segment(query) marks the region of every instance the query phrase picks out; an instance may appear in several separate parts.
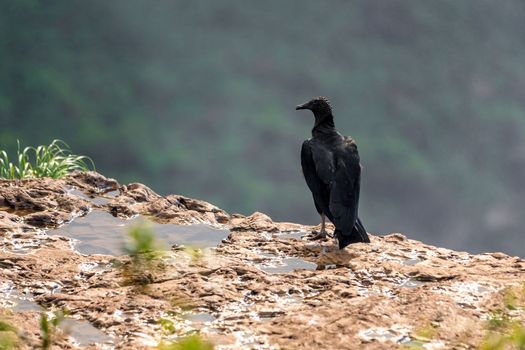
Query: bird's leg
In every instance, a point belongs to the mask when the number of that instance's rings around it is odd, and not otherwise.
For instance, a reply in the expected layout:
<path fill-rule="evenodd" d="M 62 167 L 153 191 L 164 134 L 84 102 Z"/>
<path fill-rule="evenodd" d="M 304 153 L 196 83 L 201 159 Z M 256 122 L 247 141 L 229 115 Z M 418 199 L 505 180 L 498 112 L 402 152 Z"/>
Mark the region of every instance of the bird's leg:
<path fill-rule="evenodd" d="M 322 218 L 321 227 L 321 233 L 325 238 L 328 237 L 333 238 L 334 236 L 326 231 L 325 225 L 326 217 L 324 214 L 321 214 L 321 220 Z"/>
<path fill-rule="evenodd" d="M 323 212 L 321 215 L 321 227 L 320 234 L 326 236 L 325 222 L 326 218 Z"/>
<path fill-rule="evenodd" d="M 323 212 L 321 215 L 321 228 L 320 232 L 313 231 L 313 236 L 310 238 L 316 240 L 319 239 L 324 239 L 327 237 L 328 237 L 325 226 L 326 217 Z"/>

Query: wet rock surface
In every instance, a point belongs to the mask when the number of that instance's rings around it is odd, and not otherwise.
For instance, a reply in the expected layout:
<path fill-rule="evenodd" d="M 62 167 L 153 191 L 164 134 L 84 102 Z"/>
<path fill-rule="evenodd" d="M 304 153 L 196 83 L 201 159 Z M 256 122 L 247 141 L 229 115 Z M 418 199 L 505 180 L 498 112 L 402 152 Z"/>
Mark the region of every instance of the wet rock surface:
<path fill-rule="evenodd" d="M 354 244 L 340 251 L 331 239 L 311 241 L 307 237 L 318 228 L 290 223 L 276 223 L 261 212 L 246 216 L 228 213 L 208 203 L 178 195 L 160 196 L 142 184 L 121 185 L 96 173 L 76 173 L 60 180 L 40 179 L 0 182 L 0 263 L 1 317 L 21 329 L 22 348 L 36 348 L 40 342 L 38 320 L 41 312 L 64 309 L 69 311 L 66 324 L 71 328 L 55 343 L 54 348 L 119 349 L 144 349 L 154 347 L 160 340 L 169 341 L 197 330 L 221 349 L 381 349 L 402 348 L 421 338 L 421 330 L 431 326 L 433 337 L 424 341 L 427 348 L 474 348 L 481 342 L 489 313 L 500 305 L 504 288 L 521 285 L 525 279 L 525 261 L 499 253 L 475 255 L 427 245 L 396 233 L 384 236 L 371 235 L 371 244 Z M 73 227 L 99 214 L 110 218 L 108 225 L 123 226 L 141 216 L 153 221 L 163 229 L 173 224 L 173 229 L 158 235 L 169 243 L 158 264 L 160 268 L 150 273 L 147 287 L 126 284 L 121 266 L 129 264 L 129 256 L 115 254 L 109 237 L 105 240 L 103 234 L 90 242 L 95 248 L 107 248 L 108 255 L 82 250 L 83 235 L 73 235 Z M 181 245 L 190 246 L 192 241 L 183 236 L 177 225 L 186 225 L 186 234 L 203 236 L 196 249 L 182 249 Z M 206 239 L 214 233 L 211 229 L 223 233 L 224 239 Z M 522 311 L 518 310 L 515 317 L 523 319 Z"/>

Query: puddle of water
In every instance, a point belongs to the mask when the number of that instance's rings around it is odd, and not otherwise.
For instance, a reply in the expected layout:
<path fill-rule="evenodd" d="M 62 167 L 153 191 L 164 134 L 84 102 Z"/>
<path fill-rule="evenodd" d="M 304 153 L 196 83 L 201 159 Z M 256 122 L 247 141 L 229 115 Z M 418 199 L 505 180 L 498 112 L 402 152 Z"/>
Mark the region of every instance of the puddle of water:
<path fill-rule="evenodd" d="M 99 196 L 93 196 L 85 194 L 85 193 L 78 189 L 73 187 L 66 186 L 65 191 L 69 194 L 79 197 L 92 203 L 96 205 L 104 205 L 108 203 L 109 203 L 110 199 L 115 197 L 118 195 L 119 191 L 115 190 Z M 109 197 L 111 198 L 106 198 Z"/>
<path fill-rule="evenodd" d="M 84 262 L 78 265 L 79 269 L 82 272 L 100 271 L 104 271 L 103 266 L 102 268 L 101 264 L 94 262 Z"/>
<path fill-rule="evenodd" d="M 93 326 L 89 322 L 72 319 L 65 319 L 60 325 L 59 327 L 73 337 L 76 343 L 80 346 L 85 346 L 97 343 L 97 344 L 106 343 L 106 344 L 113 343 L 113 340 L 107 335 Z M 31 294 L 23 294 L 18 291 L 11 282 L 0 284 L 0 290 L 2 297 L 0 300 L 0 306 L 9 308 L 15 312 L 36 312 L 40 313 L 45 311 L 45 309 L 32 300 Z"/>
<path fill-rule="evenodd" d="M 260 269 L 268 273 L 288 273 L 293 271 L 297 269 L 316 270 L 319 266 L 317 264 L 295 257 L 286 257 L 277 255 L 271 252 L 257 252 L 266 259 L 261 263 L 257 265 Z"/>
<path fill-rule="evenodd" d="M 96 205 L 105 205 L 109 203 L 110 201 L 109 199 L 102 197 L 93 197 L 95 198 L 91 198 L 91 202 Z"/>
<path fill-rule="evenodd" d="M 78 240 L 74 248 L 82 254 L 99 254 L 112 255 L 116 256 L 125 254 L 123 248 L 126 242 L 128 229 L 141 221 L 147 221 L 149 227 L 155 232 L 156 238 L 164 242 L 170 246 L 182 244 L 193 247 L 215 247 L 224 239 L 228 236 L 229 230 L 221 229 L 217 229 L 205 224 L 186 225 L 160 224 L 139 217 L 134 219 L 124 220 L 117 218 L 106 212 L 102 211 L 94 211 L 85 216 L 77 218 L 69 224 L 47 232 L 50 235 L 56 235 L 68 237 Z"/>
<path fill-rule="evenodd" d="M 277 260 L 271 261 L 270 262 L 261 264 L 260 269 L 268 273 L 288 273 L 293 271 L 297 269 L 316 270 L 317 264 L 310 262 L 304 260 L 299 258 L 293 257 L 288 257 L 290 258 L 285 258 Z"/>
<path fill-rule="evenodd" d="M 83 192 L 78 189 L 74 187 L 67 186 L 63 189 L 65 190 L 67 194 L 70 194 L 81 198 L 86 200 L 90 201 L 91 198 Z"/>
<path fill-rule="evenodd" d="M 419 263 L 424 260 L 417 258 L 411 258 L 409 259 L 403 260 L 402 263 L 404 265 L 411 266 L 415 265 Z"/>
<path fill-rule="evenodd" d="M 316 270 L 329 270 L 336 269 L 344 266 L 339 266 L 335 264 L 328 264 L 324 265 L 322 264 L 318 264 Z"/>
<path fill-rule="evenodd" d="M 63 331 L 73 338 L 75 343 L 79 346 L 85 346 L 97 344 L 113 344 L 113 339 L 109 336 L 98 329 L 88 322 L 71 319 L 64 319 L 59 326 Z"/>
<path fill-rule="evenodd" d="M 3 307 L 8 308 L 16 312 L 40 312 L 44 310 L 42 307 L 35 302 L 31 300 L 32 296 L 29 294 L 23 294 L 18 291 L 11 282 L 0 285 L 0 290 L 2 297 L 0 300 L 0 306 Z"/>
<path fill-rule="evenodd" d="M 279 238 L 288 239 L 297 239 L 301 240 L 303 236 L 304 236 L 308 233 L 304 232 L 296 231 L 298 232 L 288 232 L 278 235 Z"/>
<path fill-rule="evenodd" d="M 208 313 L 196 313 L 192 314 L 188 314 L 184 317 L 194 323 L 210 323 L 214 321 L 216 319 L 212 314 Z"/>
<path fill-rule="evenodd" d="M 119 190 L 114 190 L 109 192 L 108 191 L 105 195 L 105 196 L 109 196 L 109 197 L 113 198 L 119 195 L 120 191 L 119 193 Z"/>
<path fill-rule="evenodd" d="M 416 288 L 424 284 L 425 282 L 420 281 L 411 279 L 408 279 L 399 285 L 399 287 L 404 288 Z"/>
<path fill-rule="evenodd" d="M 258 335 L 252 332 L 246 331 L 235 331 L 232 333 L 235 338 L 235 342 L 232 346 L 227 348 L 236 349 L 275 349 L 275 347 L 270 345 L 268 341 L 268 336 L 264 335 Z"/>
<path fill-rule="evenodd" d="M 408 338 L 409 328 L 405 326 L 399 325 L 394 325 L 390 328 L 378 327 L 372 328 L 365 330 L 359 332 L 358 336 L 366 342 L 369 342 L 374 340 L 382 342 L 389 341 L 396 343 L 400 343 Z"/>
<path fill-rule="evenodd" d="M 363 340 L 369 341 L 373 340 L 384 341 L 393 339 L 395 336 L 394 334 L 390 332 L 390 330 L 383 328 L 374 328 L 376 329 L 371 329 L 360 332 L 359 335 Z"/>
<path fill-rule="evenodd" d="M 35 302 L 27 299 L 19 299 L 16 305 L 13 307 L 13 311 L 18 312 L 40 312 L 44 311 L 44 308 L 39 305 Z"/>

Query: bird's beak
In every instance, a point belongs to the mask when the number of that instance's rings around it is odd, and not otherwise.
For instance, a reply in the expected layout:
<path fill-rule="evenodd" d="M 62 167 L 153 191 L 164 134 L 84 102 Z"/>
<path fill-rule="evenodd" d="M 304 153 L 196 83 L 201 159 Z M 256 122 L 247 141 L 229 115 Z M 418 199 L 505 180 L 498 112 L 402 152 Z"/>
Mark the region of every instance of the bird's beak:
<path fill-rule="evenodd" d="M 310 109 L 308 107 L 308 103 L 306 103 L 296 106 L 296 110 Z"/>

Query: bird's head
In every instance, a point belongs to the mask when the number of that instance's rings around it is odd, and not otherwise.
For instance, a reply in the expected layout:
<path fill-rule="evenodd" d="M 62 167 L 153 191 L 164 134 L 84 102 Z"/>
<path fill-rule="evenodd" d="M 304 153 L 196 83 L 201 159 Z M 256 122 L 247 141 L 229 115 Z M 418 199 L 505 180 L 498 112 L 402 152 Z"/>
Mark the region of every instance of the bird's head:
<path fill-rule="evenodd" d="M 324 97 L 315 97 L 309 101 L 296 107 L 296 110 L 301 110 L 305 109 L 310 110 L 314 113 L 315 116 L 331 115 L 332 111 L 330 103 L 328 99 Z"/>

